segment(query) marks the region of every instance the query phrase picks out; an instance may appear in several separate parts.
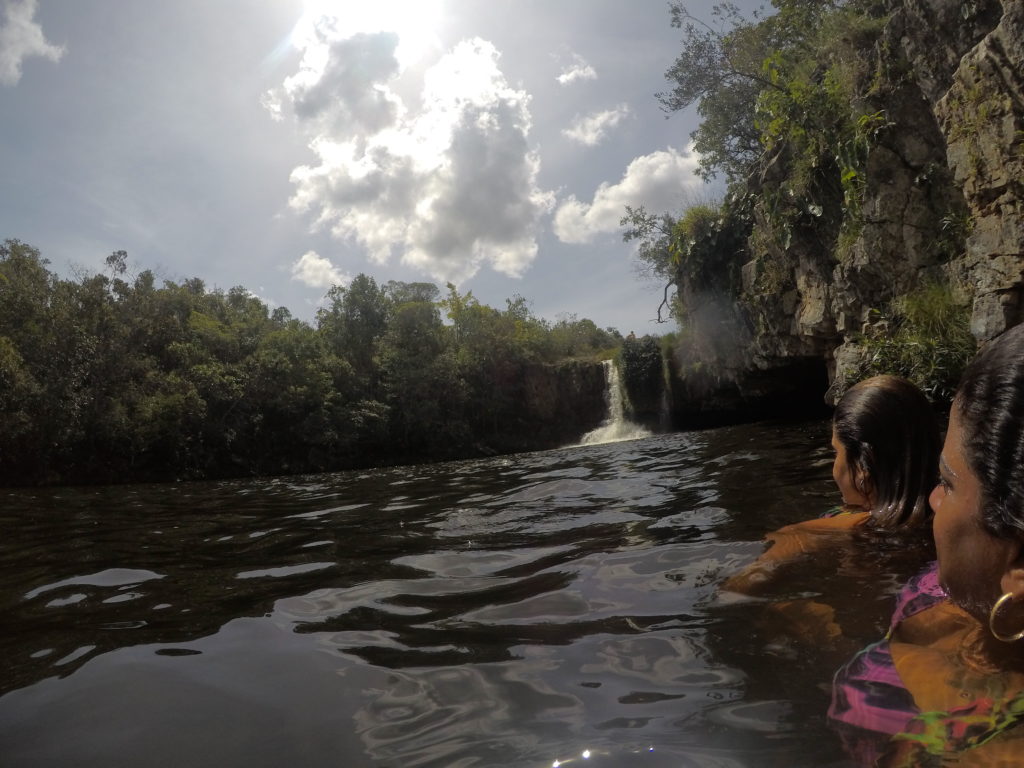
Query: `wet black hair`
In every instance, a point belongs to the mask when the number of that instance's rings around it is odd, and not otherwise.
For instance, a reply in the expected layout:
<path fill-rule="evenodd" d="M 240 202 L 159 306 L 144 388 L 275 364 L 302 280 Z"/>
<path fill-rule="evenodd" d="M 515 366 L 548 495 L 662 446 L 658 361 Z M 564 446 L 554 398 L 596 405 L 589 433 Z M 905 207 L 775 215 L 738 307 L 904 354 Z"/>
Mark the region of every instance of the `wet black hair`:
<path fill-rule="evenodd" d="M 863 380 L 846 391 L 836 408 L 832 418 L 835 436 L 845 449 L 847 461 L 853 478 L 866 478 L 874 495 L 871 521 L 877 527 L 890 530 L 915 528 L 929 520 L 931 515 L 928 498 L 937 481 L 937 466 L 941 445 L 938 426 L 934 410 L 921 390 L 909 380 L 897 376 L 883 375 Z"/>
<path fill-rule="evenodd" d="M 963 375 L 954 402 L 962 429 L 962 448 L 968 465 L 978 478 L 982 493 L 982 523 L 995 536 L 1024 538 L 1024 325 L 1018 325 L 988 343 L 968 366 Z"/>

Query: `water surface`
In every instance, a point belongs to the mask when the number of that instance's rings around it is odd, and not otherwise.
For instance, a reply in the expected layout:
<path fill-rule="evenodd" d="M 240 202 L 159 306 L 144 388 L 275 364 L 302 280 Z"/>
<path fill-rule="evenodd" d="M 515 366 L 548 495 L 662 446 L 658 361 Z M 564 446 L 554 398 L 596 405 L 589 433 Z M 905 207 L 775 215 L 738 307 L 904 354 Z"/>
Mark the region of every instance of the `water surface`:
<path fill-rule="evenodd" d="M 760 552 L 763 532 L 822 512 L 837 501 L 830 479 L 826 423 L 745 426 L 457 463 L 257 481 L 0 492 L 0 609 L 4 668 L 0 676 L 0 755 L 3 766 L 555 766 L 846 766 L 824 718 L 833 658 L 774 635 L 762 621 L 759 601 L 729 599 L 716 586 Z M 873 615 L 885 617 L 889 590 L 852 578 L 843 588 Z M 804 599 L 816 589 L 813 577 L 790 595 Z M 866 618 L 860 633 L 872 640 L 878 627 Z"/>

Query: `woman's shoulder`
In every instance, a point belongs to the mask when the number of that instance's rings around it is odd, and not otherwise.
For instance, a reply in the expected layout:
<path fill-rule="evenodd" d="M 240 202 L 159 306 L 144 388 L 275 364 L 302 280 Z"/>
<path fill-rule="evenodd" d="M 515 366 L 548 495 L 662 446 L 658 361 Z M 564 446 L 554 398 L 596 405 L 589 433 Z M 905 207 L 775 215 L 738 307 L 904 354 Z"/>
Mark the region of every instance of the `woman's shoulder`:
<path fill-rule="evenodd" d="M 843 507 L 831 510 L 819 517 L 781 527 L 776 533 L 815 533 L 820 532 L 824 533 L 852 529 L 867 522 L 870 517 L 870 513 L 866 511 Z"/>

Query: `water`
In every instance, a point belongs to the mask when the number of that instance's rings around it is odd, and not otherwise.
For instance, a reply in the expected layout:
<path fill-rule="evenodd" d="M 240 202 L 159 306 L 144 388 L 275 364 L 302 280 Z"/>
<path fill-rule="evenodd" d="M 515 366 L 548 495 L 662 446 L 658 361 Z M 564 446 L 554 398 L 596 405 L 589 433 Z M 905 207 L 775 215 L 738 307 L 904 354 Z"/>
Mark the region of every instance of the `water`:
<path fill-rule="evenodd" d="M 716 584 L 760 553 L 763 532 L 819 512 L 833 503 L 825 423 L 748 426 L 440 465 L 258 481 L 1 492 L 0 585 L 0 764 L 7 766 L 538 766 L 846 766 L 824 717 L 833 658 L 767 631 L 761 601 L 729 599 Z M 869 639 L 888 609 L 876 582 L 846 575 L 841 592 L 878 615 L 861 628 Z M 814 579 L 796 586 L 791 598 L 814 594 Z"/>
<path fill-rule="evenodd" d="M 580 441 L 581 445 L 594 445 L 649 437 L 652 433 L 641 426 L 627 420 L 625 416 L 625 401 L 618 370 L 610 359 L 602 362 L 605 378 L 605 397 L 608 407 L 608 416 L 600 426 L 584 435 Z"/>

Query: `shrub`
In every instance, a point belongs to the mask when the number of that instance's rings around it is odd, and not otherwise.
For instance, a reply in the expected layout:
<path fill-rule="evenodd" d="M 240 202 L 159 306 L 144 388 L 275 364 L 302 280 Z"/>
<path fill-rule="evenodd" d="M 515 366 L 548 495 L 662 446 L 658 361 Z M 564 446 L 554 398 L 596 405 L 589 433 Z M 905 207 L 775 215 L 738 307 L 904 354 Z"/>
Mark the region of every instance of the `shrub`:
<path fill-rule="evenodd" d="M 904 376 L 919 386 L 933 402 L 946 404 L 951 401 L 963 369 L 976 351 L 976 342 L 969 329 L 970 308 L 949 285 L 941 282 L 930 282 L 919 289 L 894 300 L 886 312 L 873 311 L 874 321 L 856 341 L 864 350 L 860 365 L 848 372 L 842 388 L 869 376 L 886 373 Z"/>

